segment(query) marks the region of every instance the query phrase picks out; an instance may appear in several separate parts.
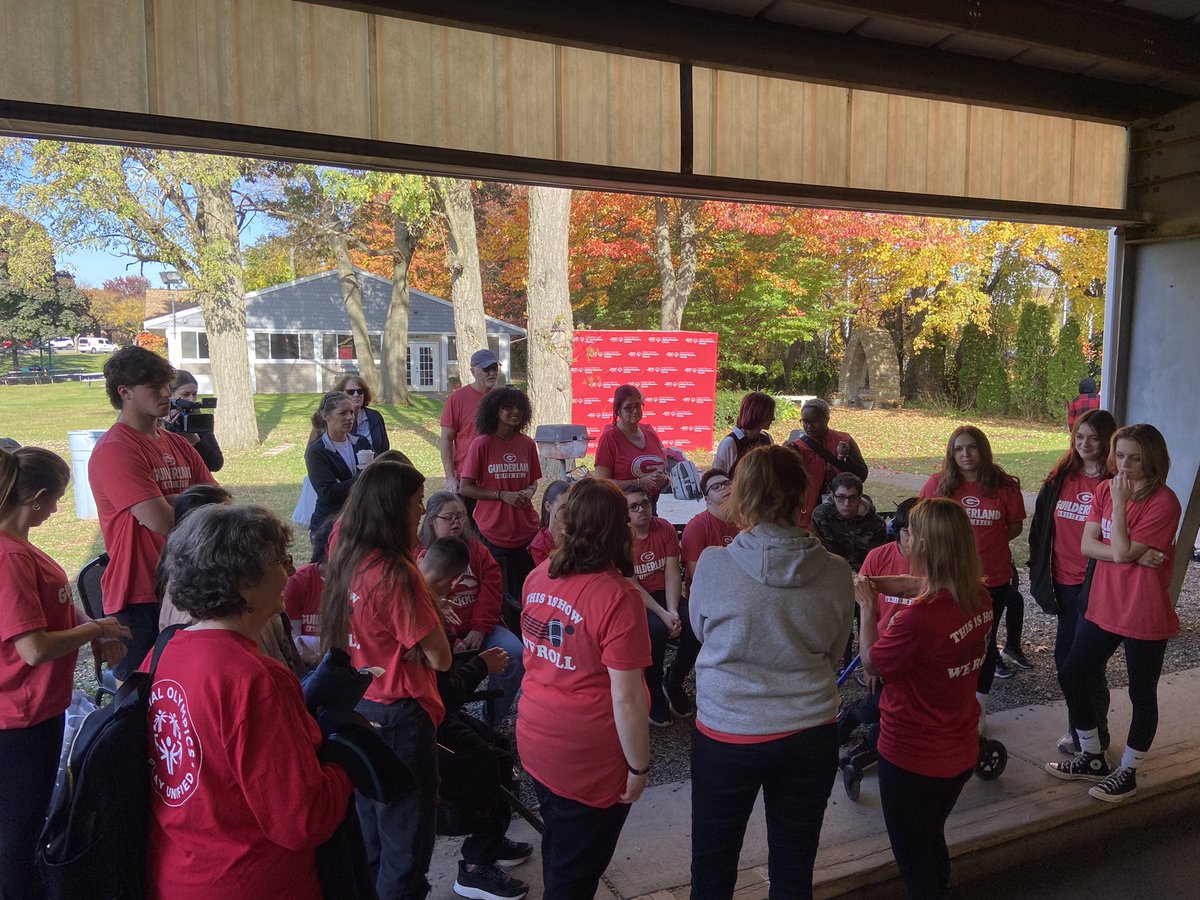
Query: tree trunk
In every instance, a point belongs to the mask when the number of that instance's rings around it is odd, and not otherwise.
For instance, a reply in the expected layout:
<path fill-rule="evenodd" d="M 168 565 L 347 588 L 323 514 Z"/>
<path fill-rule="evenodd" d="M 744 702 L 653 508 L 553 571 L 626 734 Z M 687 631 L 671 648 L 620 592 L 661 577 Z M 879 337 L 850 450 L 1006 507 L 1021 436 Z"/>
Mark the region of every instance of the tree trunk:
<path fill-rule="evenodd" d="M 571 422 L 571 380 L 570 375 L 573 335 L 573 320 L 568 281 L 568 243 L 571 191 L 566 189 L 532 186 L 529 191 L 529 257 L 527 294 L 528 310 L 528 381 L 534 424 L 562 424 Z"/>
<path fill-rule="evenodd" d="M 375 364 L 369 333 L 369 329 L 362 303 L 361 286 L 350 256 L 347 239 L 344 234 L 338 233 L 330 237 L 331 247 L 339 277 L 343 301 L 347 311 L 355 346 L 358 371 L 374 389 L 380 386 L 379 374 Z"/>
<path fill-rule="evenodd" d="M 678 266 L 674 261 L 675 256 L 672 246 L 672 224 L 670 220 L 670 202 L 664 198 L 655 198 L 654 259 L 659 272 L 662 297 L 660 317 L 660 328 L 665 331 L 677 331 L 681 329 L 683 315 L 695 282 L 697 261 L 697 244 L 696 217 L 701 205 L 699 200 L 678 200 Z"/>
<path fill-rule="evenodd" d="M 475 218 L 470 182 L 463 180 L 438 177 L 432 179 L 448 221 L 448 259 L 452 280 L 451 293 L 454 315 L 457 358 L 460 378 L 465 385 L 470 379 L 468 368 L 471 354 L 488 346 Z"/>
<path fill-rule="evenodd" d="M 221 400 L 216 419 L 217 434 L 225 450 L 249 450 L 259 446 L 259 435 L 255 413 L 246 337 L 245 297 L 237 220 L 232 197 L 232 181 L 209 183 L 199 178 L 194 184 L 198 209 L 203 210 L 203 247 L 197 247 L 197 258 L 206 264 L 199 273 L 201 285 L 196 294 L 204 317 L 209 346 L 210 363 L 214 392 Z"/>
<path fill-rule="evenodd" d="M 407 366 L 410 298 L 408 277 L 412 257 L 419 240 L 419 234 L 413 231 L 403 218 L 394 218 L 394 243 L 392 251 L 393 268 L 392 289 L 383 335 L 381 361 L 381 402 L 411 405 L 407 381 Z M 417 372 L 413 371 L 414 383 L 417 379 Z"/>

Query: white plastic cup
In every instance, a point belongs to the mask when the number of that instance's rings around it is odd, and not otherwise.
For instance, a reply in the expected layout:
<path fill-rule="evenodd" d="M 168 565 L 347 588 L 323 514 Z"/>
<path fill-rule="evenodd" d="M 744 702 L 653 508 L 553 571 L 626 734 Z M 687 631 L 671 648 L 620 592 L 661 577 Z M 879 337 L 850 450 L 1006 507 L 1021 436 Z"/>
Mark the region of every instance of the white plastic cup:
<path fill-rule="evenodd" d="M 358 467 L 364 467 L 371 463 L 375 457 L 374 451 L 369 449 L 364 449 L 357 452 L 356 456 Z"/>

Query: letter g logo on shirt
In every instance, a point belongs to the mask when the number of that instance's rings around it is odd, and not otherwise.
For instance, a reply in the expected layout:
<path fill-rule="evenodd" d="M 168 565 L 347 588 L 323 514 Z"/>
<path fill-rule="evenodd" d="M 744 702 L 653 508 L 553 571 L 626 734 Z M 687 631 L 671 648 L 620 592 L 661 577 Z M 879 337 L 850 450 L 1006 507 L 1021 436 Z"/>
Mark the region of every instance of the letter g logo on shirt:
<path fill-rule="evenodd" d="M 1094 499 L 1093 493 L 1084 491 L 1086 492 L 1080 492 L 1077 496 L 1077 502 L 1084 504 L 1091 504 Z"/>
<path fill-rule="evenodd" d="M 978 508 L 980 504 L 979 498 L 972 496 L 967 496 L 962 499 L 963 506 L 974 508 Z"/>
<path fill-rule="evenodd" d="M 509 463 L 513 463 L 517 462 L 517 455 L 513 453 L 506 453 L 503 457 L 504 462 Z"/>

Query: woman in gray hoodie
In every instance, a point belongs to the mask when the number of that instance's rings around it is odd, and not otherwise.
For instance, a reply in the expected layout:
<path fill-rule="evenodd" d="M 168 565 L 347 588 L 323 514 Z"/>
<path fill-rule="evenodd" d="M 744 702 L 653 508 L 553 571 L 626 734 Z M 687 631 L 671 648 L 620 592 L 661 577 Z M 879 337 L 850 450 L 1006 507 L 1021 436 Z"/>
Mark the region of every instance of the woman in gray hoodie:
<path fill-rule="evenodd" d="M 801 456 L 784 446 L 767 446 L 753 451 L 741 459 L 729 498 L 731 515 L 744 529 L 728 546 L 707 548 L 699 558 L 691 589 L 689 617 L 703 648 L 696 664 L 697 718 L 692 747 L 692 898 L 730 898 L 733 894 L 739 856 L 746 825 L 760 789 L 764 794 L 768 830 L 770 898 L 811 897 L 813 867 L 825 810 L 838 767 L 836 668 L 853 626 L 854 591 L 850 566 L 797 523 L 804 521 L 807 477 Z"/>

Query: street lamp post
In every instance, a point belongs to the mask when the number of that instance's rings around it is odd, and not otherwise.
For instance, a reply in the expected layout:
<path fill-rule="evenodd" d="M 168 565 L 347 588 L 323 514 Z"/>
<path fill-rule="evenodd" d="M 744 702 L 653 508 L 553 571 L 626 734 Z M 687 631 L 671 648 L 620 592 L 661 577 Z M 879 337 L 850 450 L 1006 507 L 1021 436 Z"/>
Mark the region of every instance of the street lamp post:
<path fill-rule="evenodd" d="M 185 284 L 185 280 L 177 270 L 169 269 L 160 273 L 160 280 L 168 287 L 171 310 L 171 337 L 178 345 L 179 341 L 176 318 L 176 298 L 175 293 L 179 285 Z M 168 345 L 168 357 L 170 357 L 170 339 Z M 181 346 L 178 352 L 182 352 Z"/>

